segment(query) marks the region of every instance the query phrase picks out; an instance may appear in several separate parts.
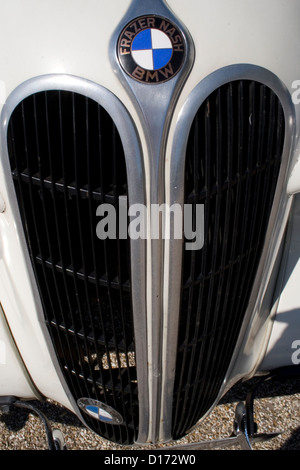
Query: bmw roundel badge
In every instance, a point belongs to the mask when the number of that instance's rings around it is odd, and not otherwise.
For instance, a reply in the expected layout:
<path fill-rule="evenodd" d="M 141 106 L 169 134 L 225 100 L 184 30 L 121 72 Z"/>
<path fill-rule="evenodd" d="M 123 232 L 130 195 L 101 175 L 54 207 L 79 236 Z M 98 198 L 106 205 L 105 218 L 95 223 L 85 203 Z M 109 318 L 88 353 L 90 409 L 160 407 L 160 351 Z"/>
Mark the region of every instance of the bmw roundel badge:
<path fill-rule="evenodd" d="M 99 401 L 89 398 L 82 397 L 77 402 L 78 406 L 88 415 L 102 422 L 109 424 L 115 425 L 119 425 L 123 423 L 123 419 L 121 415 L 115 410 L 111 407 Z"/>
<path fill-rule="evenodd" d="M 117 52 L 120 63 L 127 74 L 137 81 L 150 84 L 161 83 L 171 79 L 176 75 L 181 68 L 185 55 L 185 40 L 180 30 L 172 23 L 168 20 L 158 16 L 149 15 L 137 18 L 128 24 L 123 30 L 118 41 L 118 48 Z"/>

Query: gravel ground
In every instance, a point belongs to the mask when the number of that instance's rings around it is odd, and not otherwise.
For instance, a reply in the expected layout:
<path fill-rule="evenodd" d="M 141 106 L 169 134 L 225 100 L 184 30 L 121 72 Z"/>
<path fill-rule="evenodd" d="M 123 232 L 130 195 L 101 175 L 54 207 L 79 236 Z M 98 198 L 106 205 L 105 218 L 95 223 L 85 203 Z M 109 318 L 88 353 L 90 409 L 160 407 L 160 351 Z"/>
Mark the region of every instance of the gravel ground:
<path fill-rule="evenodd" d="M 300 377 L 292 379 L 287 379 L 283 382 L 267 382 L 259 387 L 256 395 L 255 406 L 255 419 L 258 426 L 258 432 L 269 432 L 282 431 L 281 435 L 267 442 L 253 444 L 254 450 L 300 450 Z M 44 428 L 39 418 L 34 414 L 23 409 L 11 408 L 10 414 L 0 413 L 0 450 L 47 450 L 47 442 Z M 53 428 L 58 428 L 63 432 L 68 450 L 120 450 L 121 448 L 100 438 L 82 425 L 76 416 L 52 402 L 39 403 L 35 402 L 39 409 L 45 413 Z M 247 387 L 254 383 L 250 381 L 236 386 L 225 396 L 211 414 L 188 436 L 179 442 L 188 443 L 228 437 L 232 432 L 236 404 L 245 398 Z M 162 450 L 168 446 L 157 446 Z"/>

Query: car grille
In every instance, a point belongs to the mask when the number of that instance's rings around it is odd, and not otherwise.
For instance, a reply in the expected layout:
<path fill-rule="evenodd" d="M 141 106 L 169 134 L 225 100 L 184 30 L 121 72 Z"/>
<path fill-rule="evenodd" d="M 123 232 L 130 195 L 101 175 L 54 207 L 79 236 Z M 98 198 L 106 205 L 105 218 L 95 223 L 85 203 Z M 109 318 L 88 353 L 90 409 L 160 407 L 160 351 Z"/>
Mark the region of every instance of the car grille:
<path fill-rule="evenodd" d="M 100 240 L 96 235 L 96 227 L 99 220 L 96 216 L 97 207 L 103 203 L 113 204 L 118 212 L 119 196 L 127 196 L 127 180 L 124 153 L 118 132 L 109 114 L 94 101 L 79 94 L 66 91 L 47 91 L 34 94 L 26 98 L 16 107 L 10 119 L 8 131 L 8 145 L 12 174 L 30 255 L 42 302 L 46 323 L 67 385 L 74 398 L 88 397 L 101 401 L 117 410 L 124 419 L 124 424 L 118 426 L 104 423 L 84 415 L 84 419 L 90 428 L 110 440 L 123 444 L 133 443 L 137 434 L 138 418 L 138 402 L 131 297 L 129 246 L 128 240 L 110 239 Z"/>
<path fill-rule="evenodd" d="M 280 167 L 284 140 L 284 119 L 282 107 L 277 97 L 267 86 L 249 80 L 239 80 L 222 86 L 211 94 L 203 103 L 196 114 L 190 131 L 186 153 L 185 184 L 185 204 L 204 204 L 205 222 L 203 250 L 195 251 L 183 251 L 183 263 L 181 305 L 173 403 L 173 438 L 180 438 L 209 410 L 217 398 L 231 360 L 247 307 L 263 248 Z"/>
<path fill-rule="evenodd" d="M 113 425 L 96 420 L 84 414 L 83 419 L 90 428 L 100 435 L 119 444 L 132 444 L 138 439 L 140 415 L 138 389 L 148 387 L 137 383 L 136 348 L 134 333 L 134 319 L 139 313 L 132 310 L 132 291 L 135 280 L 131 278 L 129 239 L 99 239 L 96 234 L 97 208 L 102 203 L 112 204 L 118 213 L 119 197 L 126 201 L 128 193 L 126 162 L 120 136 L 112 119 L 105 109 L 93 100 L 78 93 L 66 91 L 42 91 L 29 96 L 19 103 L 12 113 L 8 127 L 8 147 L 11 171 L 30 256 L 42 303 L 45 320 L 61 370 L 70 393 L 75 401 L 86 396 L 104 403 L 120 413 L 124 420 L 122 424 Z M 186 151 L 185 180 L 185 204 L 204 204 L 205 220 L 203 249 L 196 251 L 183 250 L 181 300 L 173 397 L 172 438 L 179 439 L 211 408 L 217 399 L 231 361 L 246 312 L 264 245 L 281 163 L 285 130 L 283 111 L 277 96 L 265 85 L 250 80 L 240 80 L 223 85 L 212 93 L 199 108 L 190 130 Z"/>

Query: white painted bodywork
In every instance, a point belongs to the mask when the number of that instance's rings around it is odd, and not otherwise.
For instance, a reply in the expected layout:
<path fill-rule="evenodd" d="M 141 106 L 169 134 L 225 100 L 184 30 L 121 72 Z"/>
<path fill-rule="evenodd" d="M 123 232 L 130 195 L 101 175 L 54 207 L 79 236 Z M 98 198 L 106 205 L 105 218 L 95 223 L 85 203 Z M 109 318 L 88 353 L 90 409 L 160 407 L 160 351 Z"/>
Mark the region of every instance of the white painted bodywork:
<path fill-rule="evenodd" d="M 261 370 L 268 370 L 277 367 L 291 366 L 300 364 L 300 313 L 299 296 L 300 274 L 300 201 L 299 194 L 295 198 L 288 229 L 287 237 L 286 248 L 282 262 L 282 276 L 279 280 L 276 299 L 277 305 L 276 314 L 274 317 L 274 324 L 272 333 L 264 359 L 260 367 Z"/>
<path fill-rule="evenodd" d="M 0 32 L 0 107 L 4 105 L 7 97 L 22 83 L 32 78 L 49 74 L 66 74 L 84 78 L 106 87 L 122 101 L 135 121 L 143 146 L 145 161 L 147 157 L 144 133 L 134 106 L 113 69 L 109 57 L 111 38 L 130 5 L 129 0 L 10 0 L 0 0 L 1 27 Z M 247 63 L 266 68 L 279 78 L 292 95 L 295 91 L 293 84 L 300 76 L 300 1 L 296 0 L 171 0 L 166 3 L 189 31 L 194 42 L 196 54 L 194 66 L 179 97 L 171 124 L 166 159 L 170 157 L 172 137 L 183 106 L 194 88 L 206 77 L 220 68 L 234 64 Z M 0 346 L 6 350 L 5 364 L 0 362 L 0 394 L 16 394 L 26 398 L 43 395 L 73 408 L 62 386 L 45 342 L 44 334 L 38 319 L 36 303 L 37 293 L 29 281 L 27 265 L 12 215 L 5 178 L 0 167 L 0 190 L 5 206 L 4 212 L 0 213 L 0 301 L 13 337 L 34 386 L 29 384 L 16 356 L 12 339 L 5 329 L 0 315 Z M 290 364 L 292 351 L 290 347 L 291 339 L 300 340 L 300 287 L 299 243 L 300 231 L 295 229 L 285 247 L 286 255 L 283 268 L 286 275 L 283 285 L 283 292 L 278 294 L 279 302 L 274 304 L 273 317 L 275 321 L 263 369 Z M 288 199 L 300 190 L 300 168 L 298 148 L 300 121 L 300 105 L 295 105 L 296 126 L 295 151 L 292 156 L 291 177 L 284 196 Z M 249 363 L 237 372 L 252 373 L 262 359 L 265 351 L 252 348 Z M 260 347 L 267 347 L 271 326 L 268 322 L 261 334 Z M 299 209 L 295 215 L 295 228 L 299 220 Z"/>
<path fill-rule="evenodd" d="M 32 398 L 36 394 L 27 373 L 25 366 L 22 361 L 20 356 L 14 343 L 1 306 L 0 307 L 0 368 L 1 372 L 0 377 L 0 388 L 2 396 L 12 395 L 18 397 L 22 390 L 22 398 Z"/>

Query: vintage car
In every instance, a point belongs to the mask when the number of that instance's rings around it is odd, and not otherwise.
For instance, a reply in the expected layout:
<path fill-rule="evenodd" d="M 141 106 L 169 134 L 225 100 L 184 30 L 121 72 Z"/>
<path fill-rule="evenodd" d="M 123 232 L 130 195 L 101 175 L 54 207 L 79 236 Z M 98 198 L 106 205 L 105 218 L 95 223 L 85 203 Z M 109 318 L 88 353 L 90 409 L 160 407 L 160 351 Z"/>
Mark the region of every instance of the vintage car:
<path fill-rule="evenodd" d="M 35 400 L 53 400 L 77 415 L 88 428 L 109 441 L 126 446 L 175 442 L 173 447 L 212 411 L 221 398 L 235 383 L 255 377 L 297 372 L 300 361 L 300 170 L 299 153 L 300 51 L 300 0 L 111 0 L 12 0 L 1 2 L 0 102 L 1 106 L 0 143 L 0 406 L 4 411 L 14 407 L 30 407 Z M 257 434 L 252 412 L 253 394 L 238 404 L 233 436 L 223 442 L 224 446 L 235 442 L 250 450 Z M 61 448 L 59 435 L 49 432 L 49 448 Z"/>

